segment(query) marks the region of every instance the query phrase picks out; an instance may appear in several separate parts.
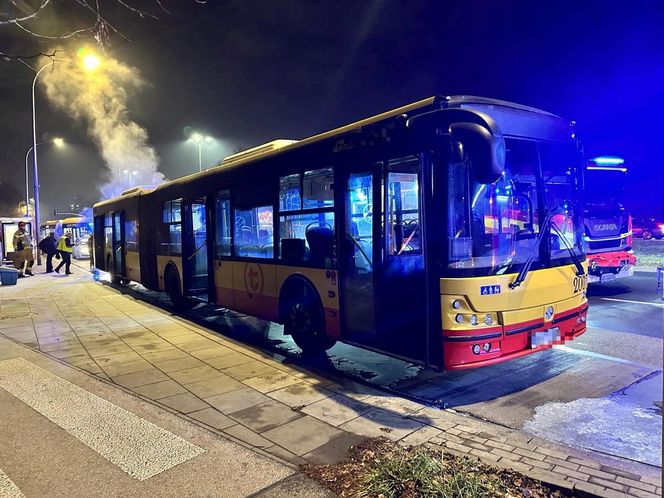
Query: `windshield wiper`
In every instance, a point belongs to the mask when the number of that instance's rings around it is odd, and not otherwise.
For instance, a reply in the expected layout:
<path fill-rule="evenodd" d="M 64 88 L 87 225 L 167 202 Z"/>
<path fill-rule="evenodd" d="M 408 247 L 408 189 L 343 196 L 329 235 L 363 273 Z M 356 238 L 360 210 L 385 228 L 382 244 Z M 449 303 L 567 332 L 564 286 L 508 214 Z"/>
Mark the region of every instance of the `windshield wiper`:
<path fill-rule="evenodd" d="M 548 223 L 550 218 L 550 214 L 547 214 L 540 228 L 540 231 L 537 235 L 536 241 L 531 252 L 531 253 L 524 263 L 523 267 L 517 276 L 514 281 L 509 284 L 509 288 L 513 289 L 519 286 L 525 279 L 529 271 L 535 256 L 539 251 L 544 234 L 546 232 L 545 228 Z"/>
<path fill-rule="evenodd" d="M 549 225 L 563 242 L 565 247 L 569 253 L 574 263 L 577 270 L 577 276 L 581 276 L 585 274 L 583 267 L 578 257 L 569 243 L 560 230 L 556 224 L 551 221 L 550 220 Z"/>
<path fill-rule="evenodd" d="M 551 225 L 550 223 L 553 216 L 562 206 L 566 204 L 566 201 L 561 203 L 547 213 L 542 222 L 540 228 L 535 244 L 531 253 L 525 262 L 521 270 L 513 282 L 509 284 L 510 289 L 513 289 L 521 285 L 525 279 L 531 267 L 537 252 L 539 252 L 544 235 L 548 231 L 545 229 Z M 581 265 L 577 258 L 573 254 L 573 261 L 575 258 L 575 266 L 578 262 L 577 272 L 581 269 L 582 274 L 584 273 Z"/>

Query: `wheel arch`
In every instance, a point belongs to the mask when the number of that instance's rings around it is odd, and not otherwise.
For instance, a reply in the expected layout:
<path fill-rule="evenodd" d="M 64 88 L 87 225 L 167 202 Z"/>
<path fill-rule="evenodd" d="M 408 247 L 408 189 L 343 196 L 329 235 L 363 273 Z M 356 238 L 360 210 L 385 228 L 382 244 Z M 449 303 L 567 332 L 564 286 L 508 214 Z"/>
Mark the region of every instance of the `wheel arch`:
<path fill-rule="evenodd" d="M 295 295 L 300 289 L 307 288 L 314 294 L 320 316 L 323 322 L 323 330 L 326 330 L 325 325 L 325 316 L 321 297 L 316 287 L 310 279 L 301 274 L 294 274 L 285 279 L 279 290 L 279 312 L 278 317 L 280 323 L 284 323 L 285 317 L 288 311 L 287 306 L 289 298 Z"/>
<path fill-rule="evenodd" d="M 173 261 L 169 260 L 164 267 L 163 277 L 164 285 L 164 290 L 168 293 L 168 280 L 171 272 L 175 272 L 175 274 L 178 280 L 180 294 L 183 295 L 183 283 L 182 278 L 176 264 Z"/>

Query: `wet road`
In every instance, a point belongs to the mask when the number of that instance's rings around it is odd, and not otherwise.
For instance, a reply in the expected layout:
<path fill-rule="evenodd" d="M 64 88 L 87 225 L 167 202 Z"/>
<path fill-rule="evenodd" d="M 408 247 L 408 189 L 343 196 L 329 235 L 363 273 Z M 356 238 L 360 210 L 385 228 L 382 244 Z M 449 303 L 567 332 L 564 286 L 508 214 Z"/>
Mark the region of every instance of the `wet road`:
<path fill-rule="evenodd" d="M 304 366 L 316 373 L 335 377 L 336 382 L 360 382 L 445 409 L 451 409 L 513 428 L 527 430 L 552 440 L 566 441 L 582 430 L 586 436 L 582 446 L 644 462 L 661 465 L 661 461 L 653 461 L 651 455 L 661 455 L 661 431 L 650 447 L 642 448 L 606 446 L 607 430 L 622 431 L 624 440 L 637 439 L 644 422 L 661 426 L 662 370 L 662 337 L 664 326 L 664 304 L 656 298 L 656 273 L 637 273 L 633 278 L 589 287 L 590 312 L 588 332 L 576 340 L 560 347 L 506 363 L 468 371 L 440 373 L 406 362 L 344 344 L 335 345 L 325 358 L 305 358 L 289 337 L 283 335 L 281 326 L 204 304 L 196 306 L 186 317 L 211 329 L 258 346 L 288 362 Z M 619 409 L 596 410 L 597 403 L 607 400 L 620 404 L 622 397 L 615 395 L 642 383 L 638 405 L 628 404 Z M 171 308 L 163 293 L 151 292 L 133 284 L 124 290 L 161 307 Z M 561 421 L 554 428 L 545 421 L 553 419 Z M 597 434 L 587 428 L 589 418 Z M 559 425 L 566 420 L 566 429 L 561 432 Z M 579 414 L 580 407 L 589 412 Z"/>

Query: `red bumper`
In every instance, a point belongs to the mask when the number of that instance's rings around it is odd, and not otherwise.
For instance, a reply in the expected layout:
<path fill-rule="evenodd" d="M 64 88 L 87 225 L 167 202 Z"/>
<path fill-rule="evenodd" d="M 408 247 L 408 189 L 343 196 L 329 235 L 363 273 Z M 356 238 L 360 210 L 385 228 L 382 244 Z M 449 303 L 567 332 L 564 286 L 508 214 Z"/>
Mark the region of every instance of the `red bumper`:
<path fill-rule="evenodd" d="M 628 265 L 635 265 L 636 261 L 636 257 L 632 251 L 614 251 L 610 252 L 600 253 L 586 255 L 589 266 L 589 270 L 596 266 L 600 267 L 619 268 Z"/>
<path fill-rule="evenodd" d="M 444 370 L 458 370 L 482 367 L 506 361 L 547 349 L 551 348 L 554 344 L 561 344 L 582 334 L 586 331 L 586 319 L 588 307 L 587 303 L 580 307 L 560 312 L 547 322 L 542 319 L 505 326 L 487 327 L 477 330 L 451 331 L 443 329 L 443 346 Z M 559 339 L 553 341 L 549 344 L 531 347 L 533 334 L 544 332 L 559 327 Z M 479 345 L 480 353 L 476 354 L 473 350 L 474 345 Z M 483 350 L 488 343 L 488 351 Z"/>

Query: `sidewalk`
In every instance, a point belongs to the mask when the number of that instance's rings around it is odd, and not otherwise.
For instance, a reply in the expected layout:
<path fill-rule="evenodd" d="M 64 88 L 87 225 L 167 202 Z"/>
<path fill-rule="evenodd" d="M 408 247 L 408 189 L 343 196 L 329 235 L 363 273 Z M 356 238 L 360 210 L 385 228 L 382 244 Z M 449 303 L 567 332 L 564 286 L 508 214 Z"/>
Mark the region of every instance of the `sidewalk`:
<path fill-rule="evenodd" d="M 84 496 L 221 496 L 243 497 L 248 495 L 284 497 L 293 496 L 286 491 L 295 483 L 307 490 L 307 496 L 326 497 L 329 493 L 298 473 L 296 469 L 265 455 L 219 437 L 204 428 L 189 423 L 178 416 L 41 354 L 0 337 L 0 441 L 0 497 L 43 496 L 61 497 Z"/>
<path fill-rule="evenodd" d="M 90 275 L 75 267 L 72 277 L 41 275 L 21 280 L 17 286 L 0 287 L 0 336 L 34 349 L 165 409 L 230 440 L 270 455 L 287 464 L 332 463 L 342 459 L 348 447 L 368 436 L 382 436 L 406 444 L 424 444 L 479 458 L 489 464 L 508 467 L 582 495 L 619 496 L 661 496 L 661 469 L 628 462 L 548 442 L 523 433 L 444 410 L 431 408 L 345 380 L 317 375 L 295 365 L 285 365 L 282 358 L 219 335 L 124 294 L 110 286 L 91 281 Z"/>

